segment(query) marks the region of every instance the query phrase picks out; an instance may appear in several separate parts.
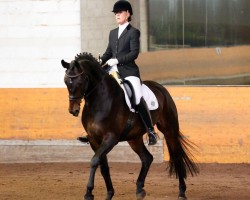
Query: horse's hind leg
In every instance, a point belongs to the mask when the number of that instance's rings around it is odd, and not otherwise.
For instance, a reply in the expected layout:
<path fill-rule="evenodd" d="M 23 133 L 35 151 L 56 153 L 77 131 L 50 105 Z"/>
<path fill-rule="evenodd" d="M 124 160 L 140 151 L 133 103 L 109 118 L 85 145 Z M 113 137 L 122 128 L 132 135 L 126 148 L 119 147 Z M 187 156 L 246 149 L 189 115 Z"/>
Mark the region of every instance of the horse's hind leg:
<path fill-rule="evenodd" d="M 153 157 L 147 149 L 144 144 L 142 138 L 137 139 L 139 140 L 134 141 L 130 141 L 128 142 L 132 149 L 137 153 L 140 158 L 142 164 L 139 176 L 138 177 L 136 184 L 137 186 L 136 192 L 137 200 L 141 200 L 145 198 L 146 194 L 146 191 L 143 189 L 144 187 L 145 180 L 151 164 L 153 161 Z"/>
<path fill-rule="evenodd" d="M 157 125 L 158 129 L 164 134 L 166 142 L 169 152 L 170 159 L 169 164 L 169 171 L 170 175 L 173 175 L 173 173 L 176 173 L 176 177 L 180 178 L 179 179 L 179 199 L 186 199 L 185 190 L 186 192 L 186 186 L 185 182 L 186 172 L 185 163 L 183 162 L 182 153 L 182 148 L 177 138 L 180 136 L 174 136 L 172 131 L 170 130 L 167 131 L 162 128 L 162 126 Z"/>
<path fill-rule="evenodd" d="M 106 200 L 111 200 L 114 195 L 114 190 L 111 179 L 110 174 L 109 167 L 107 159 L 107 156 L 105 156 L 101 159 L 100 163 L 100 167 L 101 173 L 105 181 L 106 186 L 107 190 L 107 195 Z"/>
<path fill-rule="evenodd" d="M 170 158 L 169 165 L 170 165 L 169 170 L 170 175 L 175 174 L 179 179 L 179 199 L 186 199 L 186 194 L 185 196 L 186 188 L 185 179 L 187 176 L 187 170 L 190 170 L 189 171 L 192 175 L 199 171 L 197 167 L 193 161 L 189 156 L 191 155 L 186 147 L 191 146 L 186 140 L 179 130 L 178 118 L 172 118 L 171 120 L 169 119 L 167 125 L 167 122 L 157 123 L 157 126 L 160 131 L 164 134 L 169 153 Z"/>

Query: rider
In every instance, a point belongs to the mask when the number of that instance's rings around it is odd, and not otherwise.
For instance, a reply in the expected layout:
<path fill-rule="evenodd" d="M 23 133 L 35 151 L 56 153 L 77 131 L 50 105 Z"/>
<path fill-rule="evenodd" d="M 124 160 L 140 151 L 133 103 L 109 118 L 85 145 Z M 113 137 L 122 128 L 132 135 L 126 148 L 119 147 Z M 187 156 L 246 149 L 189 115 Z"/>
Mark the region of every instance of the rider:
<path fill-rule="evenodd" d="M 126 80 L 130 82 L 135 92 L 135 109 L 139 114 L 148 133 L 149 141 L 149 145 L 153 145 L 157 143 L 157 136 L 155 132 L 148 107 L 142 95 L 142 88 L 139 69 L 134 60 L 139 56 L 140 40 L 140 31 L 132 26 L 129 22 L 131 21 L 131 17 L 133 13 L 131 5 L 128 1 L 124 0 L 120 0 L 115 3 L 113 7 L 113 11 L 115 15 L 116 21 L 119 25 L 118 28 L 111 30 L 109 36 L 109 42 L 106 50 L 101 59 L 102 64 L 108 64 L 111 68 L 108 72 L 117 71 L 121 78 Z"/>

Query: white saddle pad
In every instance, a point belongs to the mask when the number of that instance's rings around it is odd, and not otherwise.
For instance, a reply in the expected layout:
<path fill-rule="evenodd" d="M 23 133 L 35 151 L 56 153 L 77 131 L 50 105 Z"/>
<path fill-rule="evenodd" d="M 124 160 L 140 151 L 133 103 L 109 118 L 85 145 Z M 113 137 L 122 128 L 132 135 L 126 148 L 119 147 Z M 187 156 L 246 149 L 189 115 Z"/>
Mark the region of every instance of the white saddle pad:
<path fill-rule="evenodd" d="M 159 105 L 156 97 L 154 93 L 144 84 L 142 86 L 143 93 L 143 97 L 146 102 L 149 109 L 150 110 L 155 110 L 157 109 Z M 128 106 L 130 110 L 130 111 L 135 112 L 135 110 L 131 107 L 131 103 L 129 98 L 123 85 L 121 85 L 121 87 L 123 90 L 125 94 L 125 99 Z"/>
<path fill-rule="evenodd" d="M 149 109 L 150 110 L 155 110 L 159 107 L 157 99 L 154 93 L 144 84 L 142 86 L 143 97 L 146 102 Z M 130 111 L 134 112 L 136 111 L 132 108 L 130 100 L 124 87 L 122 83 L 121 85 L 121 80 L 118 75 L 117 71 L 117 66 L 115 65 L 109 70 L 109 74 L 114 77 L 119 84 L 123 90 L 125 95 L 125 99 L 128 106 L 130 110 Z"/>

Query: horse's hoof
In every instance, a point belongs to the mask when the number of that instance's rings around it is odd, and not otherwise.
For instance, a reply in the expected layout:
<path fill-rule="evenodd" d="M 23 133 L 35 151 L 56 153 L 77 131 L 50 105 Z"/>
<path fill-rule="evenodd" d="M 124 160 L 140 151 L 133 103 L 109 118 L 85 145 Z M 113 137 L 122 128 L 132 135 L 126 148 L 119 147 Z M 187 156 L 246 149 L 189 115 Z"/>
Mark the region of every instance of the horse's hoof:
<path fill-rule="evenodd" d="M 187 200 L 187 197 L 180 197 L 179 195 L 178 200 Z"/>
<path fill-rule="evenodd" d="M 141 191 L 136 194 L 137 200 L 143 200 L 144 199 L 146 195 L 146 192 L 143 188 Z"/>
<path fill-rule="evenodd" d="M 108 193 L 105 200 L 112 200 L 112 199 L 114 195 L 114 191 L 110 191 L 112 192 L 108 192 Z"/>
<path fill-rule="evenodd" d="M 85 200 L 94 200 L 94 195 L 90 194 L 85 194 L 84 199 Z"/>

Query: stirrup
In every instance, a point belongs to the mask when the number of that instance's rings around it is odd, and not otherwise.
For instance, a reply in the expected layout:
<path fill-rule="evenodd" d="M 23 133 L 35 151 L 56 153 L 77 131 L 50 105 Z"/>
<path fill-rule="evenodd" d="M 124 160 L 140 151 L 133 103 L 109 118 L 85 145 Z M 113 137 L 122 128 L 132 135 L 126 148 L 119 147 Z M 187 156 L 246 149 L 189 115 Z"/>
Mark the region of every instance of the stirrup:
<path fill-rule="evenodd" d="M 153 132 L 149 132 L 148 135 L 148 145 L 153 145 L 157 144 L 158 139 L 158 135 L 157 134 Z"/>

